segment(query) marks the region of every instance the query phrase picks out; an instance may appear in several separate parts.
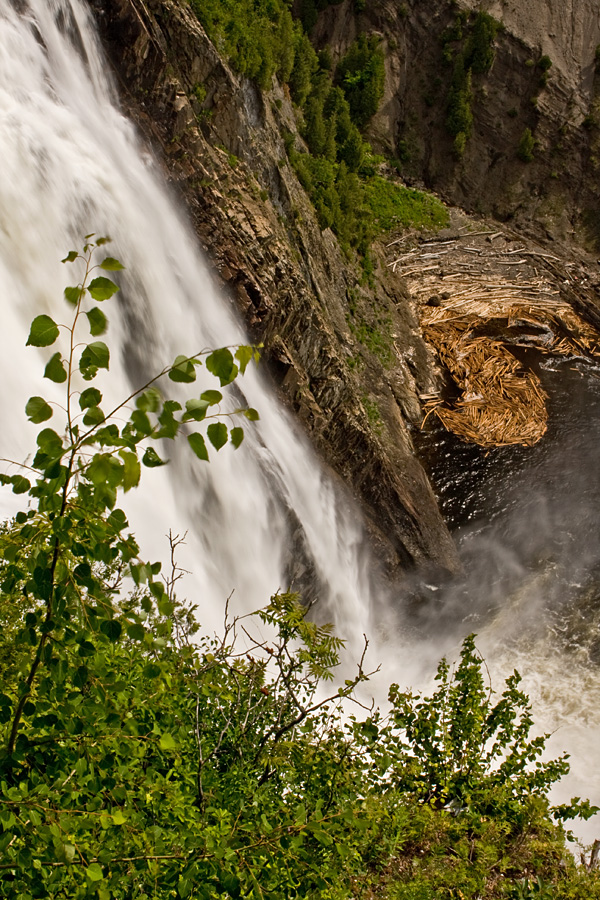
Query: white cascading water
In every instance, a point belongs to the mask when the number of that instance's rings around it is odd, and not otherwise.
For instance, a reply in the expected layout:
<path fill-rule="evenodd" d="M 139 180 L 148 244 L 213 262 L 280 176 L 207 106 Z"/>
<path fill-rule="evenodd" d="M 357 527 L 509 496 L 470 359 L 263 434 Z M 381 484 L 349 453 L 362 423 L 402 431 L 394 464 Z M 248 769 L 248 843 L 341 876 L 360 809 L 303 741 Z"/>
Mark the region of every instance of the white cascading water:
<path fill-rule="evenodd" d="M 0 345 L 3 370 L 1 457 L 22 460 L 35 446 L 36 427 L 25 422 L 24 405 L 29 396 L 39 394 L 60 401 L 61 394 L 40 377 L 49 352 L 24 349 L 29 322 L 42 311 L 67 322 L 70 310 L 61 295 L 66 284 L 77 283 L 82 274 L 59 262 L 69 249 L 81 247 L 85 233 L 111 234 L 110 253 L 125 263 L 118 303 L 107 304 L 112 369 L 105 390 L 120 399 L 130 394 L 130 380 L 139 385 L 179 354 L 246 342 L 245 334 L 211 284 L 193 237 L 129 122 L 120 112 L 89 12 L 82 0 L 0 0 L 0 276 L 3 312 Z M 261 412 L 258 426 L 243 420 L 246 439 L 239 450 L 226 448 L 207 465 L 195 459 L 187 446 L 163 448 L 174 458 L 167 470 L 144 470 L 144 488 L 127 508 L 147 559 L 166 557 L 166 531 L 189 532 L 181 564 L 194 572 L 194 585 L 187 588 L 189 599 L 198 603 L 204 624 L 221 622 L 224 600 L 234 591 L 237 611 L 260 608 L 276 590 L 293 586 L 296 573 L 290 549 L 290 531 L 303 543 L 329 615 L 341 614 L 349 632 L 370 631 L 367 570 L 361 561 L 362 530 L 356 514 L 336 493 L 305 443 L 254 370 L 238 380 L 245 402 Z"/>
<path fill-rule="evenodd" d="M 129 393 L 131 380 L 138 384 L 181 353 L 246 341 L 239 324 L 212 287 L 193 238 L 131 126 L 119 110 L 87 7 L 82 0 L 0 0 L 0 251 L 2 406 L 1 457 L 23 461 L 34 449 L 37 427 L 25 422 L 24 406 L 28 396 L 41 394 L 60 403 L 60 390 L 40 376 L 48 353 L 24 348 L 30 320 L 44 311 L 60 321 L 70 312 L 61 297 L 65 285 L 80 279 L 59 261 L 89 231 L 113 236 L 110 252 L 126 263 L 118 302 L 107 308 L 110 323 L 111 371 L 105 390 L 118 399 Z M 239 381 L 246 402 L 260 411 L 259 425 L 245 424 L 246 439 L 238 452 L 226 447 L 207 465 L 192 458 L 186 447 L 169 449 L 174 463 L 166 469 L 144 471 L 145 486 L 126 508 L 146 558 L 166 558 L 166 531 L 189 532 L 182 564 L 194 573 L 186 588 L 187 596 L 199 605 L 201 620 L 210 628 L 219 626 L 225 600 L 233 590 L 238 611 L 260 608 L 275 590 L 289 586 L 307 563 L 317 580 L 325 608 L 346 638 L 374 633 L 369 564 L 362 549 L 363 534 L 357 511 L 336 492 L 301 437 L 254 371 Z M 426 684 L 441 652 L 455 656 L 463 633 L 478 629 L 497 681 L 516 664 L 527 673 L 526 686 L 532 693 L 535 715 L 543 728 L 561 727 L 552 750 L 570 749 L 575 763 L 575 777 L 562 788 L 561 797 L 581 793 L 600 805 L 595 749 L 600 731 L 597 700 L 600 684 L 595 669 L 584 682 L 585 665 L 562 668 L 560 652 L 552 650 L 550 629 L 529 628 L 529 641 L 514 640 L 515 622 L 525 623 L 546 593 L 543 574 L 535 578 L 513 545 L 504 550 L 503 536 L 487 536 L 476 545 L 486 567 L 503 552 L 504 572 L 481 589 L 484 579 L 475 574 L 471 591 L 459 587 L 444 599 L 459 626 L 447 634 L 433 623 L 389 636 L 374 653 L 385 660 L 381 682 Z M 468 618 L 478 589 L 485 601 L 498 596 L 497 614 L 486 609 L 472 626 Z M 4 514 L 14 511 L 14 496 L 5 491 L 0 497 Z M 600 835 L 595 822 L 584 833 L 589 839 Z M 293 547 L 304 546 L 296 566 Z"/>

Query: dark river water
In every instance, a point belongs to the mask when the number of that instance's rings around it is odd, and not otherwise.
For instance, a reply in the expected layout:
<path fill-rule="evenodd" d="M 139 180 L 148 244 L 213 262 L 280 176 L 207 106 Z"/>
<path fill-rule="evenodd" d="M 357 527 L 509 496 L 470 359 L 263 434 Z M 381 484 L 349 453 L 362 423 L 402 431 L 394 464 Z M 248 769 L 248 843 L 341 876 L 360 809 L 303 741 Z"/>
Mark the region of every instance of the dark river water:
<path fill-rule="evenodd" d="M 501 688 L 503 678 L 515 668 L 522 674 L 539 730 L 553 734 L 549 744 L 554 755 L 566 749 L 571 755 L 572 773 L 558 790 L 557 797 L 586 796 L 600 806 L 600 777 L 596 775 L 600 719 L 600 365 L 583 359 L 542 357 L 537 350 L 519 350 L 522 359 L 537 370 L 548 396 L 548 433 L 535 447 L 503 447 L 487 451 L 464 443 L 432 423 L 416 439 L 444 515 L 454 535 L 464 571 L 452 579 L 422 583 L 408 588 L 407 618 L 416 646 L 455 659 L 461 639 L 466 633 L 477 632 L 477 644 L 489 664 L 495 689 Z M 600 836 L 600 822 L 597 817 L 575 829 L 588 842 Z"/>

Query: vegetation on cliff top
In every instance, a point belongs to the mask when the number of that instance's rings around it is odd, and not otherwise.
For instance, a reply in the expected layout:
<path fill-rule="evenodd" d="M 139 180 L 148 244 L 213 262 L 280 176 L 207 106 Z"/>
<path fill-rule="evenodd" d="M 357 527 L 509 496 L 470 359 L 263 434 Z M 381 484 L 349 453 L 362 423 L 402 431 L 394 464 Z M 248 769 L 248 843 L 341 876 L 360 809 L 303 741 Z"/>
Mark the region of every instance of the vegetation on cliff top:
<path fill-rule="evenodd" d="M 253 617 L 226 619 L 222 636 L 213 638 L 198 631 L 198 610 L 177 600 L 178 566 L 161 578 L 159 564 L 143 561 L 117 497 L 138 484 L 142 468 L 165 464 L 151 444 L 157 438 L 174 439 L 185 424 L 190 448 L 201 461 L 208 458 L 206 438 L 215 450 L 240 444 L 244 433 L 222 421 L 222 390 L 208 390 L 182 404 L 162 395 L 169 381 L 191 385 L 201 364 L 226 388 L 256 355 L 250 346 L 178 358 L 106 416 L 96 378 L 109 364 L 110 352 L 103 340 L 79 343 L 84 324 L 95 339 L 105 332 L 108 320 L 99 305 L 119 289 L 103 272 L 118 272 L 122 264 L 107 255 L 94 267 L 92 256 L 106 241 L 89 235 L 82 253 L 71 251 L 64 262 L 83 264 L 83 280 L 65 290 L 71 321 L 59 326 L 46 314 L 33 320 L 28 344 L 52 349 L 43 375 L 65 389 L 63 408 L 33 396 L 25 409 L 31 422 L 40 426 L 35 459 L 0 478 L 28 503 L 0 533 L 0 674 L 0 897 L 22 900 L 57 897 L 127 900 L 137 897 L 207 900 L 378 897 L 411 900 L 544 897 L 566 900 L 600 898 L 599 875 L 578 868 L 565 848 L 564 819 L 594 811 L 578 801 L 552 810 L 547 789 L 569 768 L 565 759 L 541 762 L 544 737 L 530 738 L 531 712 L 515 672 L 498 698 L 493 694 L 472 637 L 466 640 L 456 669 L 441 661 L 435 693 L 428 698 L 390 686 L 388 713 L 357 703 L 354 690 L 368 678 L 362 657 L 354 677 L 326 693 L 342 645 L 329 628 L 315 625 L 293 595 L 278 595 L 254 617 L 262 637 L 251 638 Z M 66 335 L 66 352 L 53 351 L 61 329 Z M 56 431 L 46 424 L 60 410 L 64 418 Z M 78 378 L 91 385 L 80 392 L 74 385 Z M 180 539 L 171 536 L 173 558 Z M 255 420 L 253 409 L 236 411 Z"/>
<path fill-rule="evenodd" d="M 384 89 L 384 57 L 378 37 L 361 33 L 335 67 L 327 50 L 316 53 L 308 36 L 318 10 L 330 5 L 329 0 L 303 3 L 298 20 L 294 20 L 286 0 L 224 0 L 191 0 L 194 10 L 217 47 L 239 72 L 257 81 L 261 88 L 268 89 L 274 76 L 288 87 L 298 113 L 299 129 L 306 146 L 296 148 L 291 134 L 287 143 L 289 159 L 314 206 L 322 228 L 331 227 L 344 250 L 356 249 L 369 270 L 369 246 L 379 231 L 398 226 L 433 227 L 445 222 L 441 205 L 433 200 L 417 198 L 417 194 L 390 180 L 388 187 L 389 197 L 384 203 L 381 187 L 382 179 L 371 181 L 380 163 L 361 134 L 378 108 Z M 437 204 L 435 215 L 422 216 L 424 207 L 434 208 Z M 385 212 L 395 205 L 403 211 L 394 216 Z"/>
<path fill-rule="evenodd" d="M 454 139 L 454 154 L 459 160 L 463 156 L 467 142 L 471 136 L 473 123 L 472 102 L 473 102 L 472 79 L 473 75 L 483 75 L 489 71 L 494 61 L 494 40 L 502 24 L 481 9 L 477 14 L 464 11 L 458 12 L 454 24 L 442 35 L 443 57 L 445 64 L 453 66 L 447 102 L 446 126 L 449 133 Z"/>

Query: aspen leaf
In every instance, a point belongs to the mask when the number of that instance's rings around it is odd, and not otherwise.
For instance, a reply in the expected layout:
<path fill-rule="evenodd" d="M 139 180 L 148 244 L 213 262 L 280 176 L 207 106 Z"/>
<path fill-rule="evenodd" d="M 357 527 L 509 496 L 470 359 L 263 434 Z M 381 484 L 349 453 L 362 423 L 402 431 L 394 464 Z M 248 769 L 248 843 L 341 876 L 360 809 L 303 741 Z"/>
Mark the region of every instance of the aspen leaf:
<path fill-rule="evenodd" d="M 240 427 L 236 426 L 230 430 L 230 440 L 236 450 L 239 447 L 243 441 L 244 437 L 244 430 Z"/>
<path fill-rule="evenodd" d="M 67 379 L 67 374 L 61 354 L 57 352 L 51 358 L 45 367 L 44 376 L 45 377 L 56 383 L 64 383 Z"/>
<path fill-rule="evenodd" d="M 207 429 L 207 435 L 211 443 L 218 452 L 227 442 L 228 438 L 228 430 L 226 425 L 221 422 L 216 423 L 211 423 Z"/>
<path fill-rule="evenodd" d="M 59 330 L 52 318 L 46 315 L 39 315 L 33 319 L 30 330 L 30 333 L 27 342 L 27 346 L 31 346 L 42 347 L 49 346 L 59 337 Z"/>
<path fill-rule="evenodd" d="M 195 381 L 196 377 L 195 367 L 190 359 L 182 355 L 178 355 L 175 360 L 168 374 L 170 379 L 175 382 L 182 383 L 191 383 Z"/>
<path fill-rule="evenodd" d="M 38 424 L 51 418 L 53 414 L 53 410 L 50 406 L 42 397 L 34 396 L 29 399 L 26 405 L 25 410 L 29 420 L 35 424 Z"/>
<path fill-rule="evenodd" d="M 122 270 L 125 268 L 118 260 L 114 258 L 109 256 L 104 259 L 100 264 L 100 268 L 110 271 L 115 271 Z"/>
<path fill-rule="evenodd" d="M 166 461 L 161 459 L 153 448 L 149 446 L 146 450 L 142 459 L 143 464 L 148 467 L 158 467 L 166 464 Z"/>
<path fill-rule="evenodd" d="M 234 362 L 232 354 L 228 348 L 222 348 L 212 352 L 206 359 L 206 368 L 220 380 L 221 386 L 225 386 L 233 381 L 238 373 L 238 367 Z"/>
<path fill-rule="evenodd" d="M 192 434 L 188 435 L 188 441 L 193 451 L 199 459 L 207 461 L 209 460 L 208 452 L 206 446 L 203 436 L 197 432 Z"/>
<path fill-rule="evenodd" d="M 108 299 L 114 295 L 119 289 L 117 285 L 109 279 L 102 276 L 99 276 L 91 281 L 87 289 L 94 300 L 99 301 L 103 301 Z"/>
<path fill-rule="evenodd" d="M 85 313 L 89 322 L 90 332 L 92 336 L 98 336 L 103 334 L 107 329 L 107 319 L 104 313 L 98 307 L 94 307 Z"/>

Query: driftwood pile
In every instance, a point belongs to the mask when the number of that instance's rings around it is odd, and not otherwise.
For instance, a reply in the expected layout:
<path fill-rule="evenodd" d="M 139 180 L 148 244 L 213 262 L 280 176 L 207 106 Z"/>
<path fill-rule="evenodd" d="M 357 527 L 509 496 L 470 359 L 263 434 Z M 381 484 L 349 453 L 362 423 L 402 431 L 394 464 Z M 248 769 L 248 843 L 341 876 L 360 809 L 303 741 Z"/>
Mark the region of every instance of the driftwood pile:
<path fill-rule="evenodd" d="M 541 333 L 536 345 L 543 351 L 565 356 L 600 355 L 597 333 L 578 318 L 565 303 L 546 301 L 542 305 L 530 302 L 512 303 L 509 309 L 497 310 L 487 301 L 469 299 L 468 310 L 463 307 L 459 317 L 453 304 L 442 307 L 425 306 L 422 310 L 422 322 L 425 339 L 436 349 L 438 357 L 462 392 L 460 399 L 450 407 L 440 399 L 429 400 L 425 405 L 425 417 L 435 414 L 445 427 L 464 440 L 487 448 L 517 444 L 532 446 L 542 438 L 547 429 L 546 395 L 536 374 L 524 368 L 501 341 L 476 334 L 484 327 L 498 331 L 504 328 L 532 326 L 539 328 Z"/>
<path fill-rule="evenodd" d="M 388 264 L 395 271 L 399 268 L 416 300 L 426 341 L 431 345 L 460 392 L 459 399 L 450 403 L 437 396 L 426 398 L 424 422 L 433 414 L 448 429 L 464 440 L 487 448 L 518 444 L 531 446 L 541 439 L 547 428 L 546 395 L 536 374 L 524 368 L 500 336 L 515 329 L 528 335 L 525 341 L 543 351 L 566 356 L 600 356 L 600 337 L 595 330 L 576 315 L 568 304 L 561 300 L 558 278 L 546 265 L 555 259 L 546 254 L 511 248 L 500 232 L 485 232 L 489 243 L 502 238 L 493 248 L 473 240 L 474 234 L 418 246 L 398 257 Z"/>
<path fill-rule="evenodd" d="M 475 337 L 466 323 L 444 323 L 442 319 L 439 324 L 425 328 L 425 338 L 436 347 L 440 360 L 448 370 L 457 386 L 463 390 L 461 398 L 451 407 L 436 398 L 425 403 L 426 418 L 434 413 L 445 427 L 466 441 L 476 443 L 486 448 L 514 444 L 533 445 L 543 436 L 547 428 L 546 396 L 536 375 L 523 369 L 515 357 L 499 342 L 486 337 Z"/>

